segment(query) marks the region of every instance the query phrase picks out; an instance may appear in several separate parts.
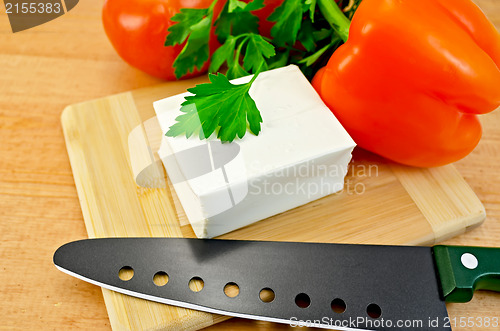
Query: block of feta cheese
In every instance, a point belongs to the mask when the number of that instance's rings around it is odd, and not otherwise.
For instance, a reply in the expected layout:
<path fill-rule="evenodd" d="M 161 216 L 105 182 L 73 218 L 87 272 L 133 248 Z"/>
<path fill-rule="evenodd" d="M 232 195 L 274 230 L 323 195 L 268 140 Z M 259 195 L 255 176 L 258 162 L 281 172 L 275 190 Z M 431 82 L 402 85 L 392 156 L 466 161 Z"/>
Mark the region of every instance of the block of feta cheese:
<path fill-rule="evenodd" d="M 208 140 L 200 140 L 196 134 L 188 139 L 184 136 L 172 137 L 163 137 L 159 153 L 179 200 L 196 235 L 200 238 L 215 237 L 315 200 L 343 189 L 344 179 L 355 143 L 324 103 L 297 66 L 291 65 L 261 73 L 253 84 L 249 92 L 261 113 L 263 120 L 261 133 L 257 136 L 248 131 L 242 139 L 236 139 L 230 143 L 220 143 L 214 133 Z M 154 108 L 163 134 L 174 124 L 184 98 L 188 92 L 154 102 Z M 250 76 L 232 80 L 233 85 L 250 81 Z"/>

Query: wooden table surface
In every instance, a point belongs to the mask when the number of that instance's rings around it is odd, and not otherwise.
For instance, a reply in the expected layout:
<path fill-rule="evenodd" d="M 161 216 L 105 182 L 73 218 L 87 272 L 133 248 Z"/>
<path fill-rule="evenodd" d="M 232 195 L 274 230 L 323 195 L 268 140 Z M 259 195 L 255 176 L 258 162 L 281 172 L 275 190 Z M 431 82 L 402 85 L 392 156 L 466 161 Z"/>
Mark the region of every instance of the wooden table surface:
<path fill-rule="evenodd" d="M 58 271 L 52 264 L 52 256 L 57 247 L 66 242 L 87 237 L 61 129 L 60 115 L 66 105 L 137 88 L 158 84 L 160 81 L 130 67 L 118 57 L 105 36 L 100 19 L 101 0 L 84 0 L 64 16 L 38 27 L 15 34 L 11 32 L 7 16 L 3 10 L 0 16 L 0 271 L 0 330 L 32 329 L 55 330 L 79 329 L 110 330 L 109 323 L 100 288 L 68 276 Z M 447 244 L 500 246 L 500 110 L 483 118 L 485 135 L 475 151 L 456 166 L 484 203 L 489 217 L 482 226 L 447 242 Z M 448 304 L 450 318 L 472 317 L 478 321 L 500 316 L 500 294 L 478 292 L 469 304 Z M 288 326 L 237 319 L 233 319 L 213 327 L 209 330 L 253 330 L 288 329 Z M 476 0 L 496 26 L 500 28 L 500 0 Z M 477 327 L 455 329 L 474 330 L 483 329 Z"/>

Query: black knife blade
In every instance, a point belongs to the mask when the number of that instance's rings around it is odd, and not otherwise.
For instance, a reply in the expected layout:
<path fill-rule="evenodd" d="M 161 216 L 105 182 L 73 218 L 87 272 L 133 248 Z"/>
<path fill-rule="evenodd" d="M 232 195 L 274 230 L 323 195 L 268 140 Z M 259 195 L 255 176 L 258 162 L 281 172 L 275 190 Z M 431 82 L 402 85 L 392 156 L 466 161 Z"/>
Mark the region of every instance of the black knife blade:
<path fill-rule="evenodd" d="M 456 293 L 445 280 L 444 286 L 436 266 L 435 248 L 425 247 L 280 242 L 171 238 L 106 238 L 75 241 L 62 246 L 54 253 L 54 263 L 61 271 L 97 285 L 129 295 L 177 306 L 232 316 L 299 325 L 306 325 L 339 330 L 450 330 L 442 287 Z M 203 288 L 197 292 L 189 288 L 191 279 L 203 280 Z M 128 280 L 121 279 L 119 273 L 123 268 L 133 270 L 133 277 Z M 160 287 L 155 282 L 155 275 L 168 275 L 168 282 Z M 442 249 L 438 251 L 439 259 L 448 265 L 449 251 Z M 240 292 L 232 298 L 223 290 L 228 286 L 237 287 Z M 272 296 L 263 299 L 264 292 Z"/>

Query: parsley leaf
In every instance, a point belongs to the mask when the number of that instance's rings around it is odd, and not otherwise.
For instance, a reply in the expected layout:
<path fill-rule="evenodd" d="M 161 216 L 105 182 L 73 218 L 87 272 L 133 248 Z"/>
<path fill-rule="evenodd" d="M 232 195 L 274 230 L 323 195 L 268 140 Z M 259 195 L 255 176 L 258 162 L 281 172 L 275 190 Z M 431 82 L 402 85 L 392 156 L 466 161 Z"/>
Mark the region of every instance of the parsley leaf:
<path fill-rule="evenodd" d="M 244 9 L 245 8 L 247 4 L 245 2 L 238 0 L 230 0 L 226 3 L 228 3 L 228 12 L 231 13 L 237 9 L 240 8 L 240 9 Z"/>
<path fill-rule="evenodd" d="M 226 73 L 228 79 L 233 79 L 249 75 L 249 71 L 248 73 L 240 64 L 239 61 L 230 61 L 227 72 Z"/>
<path fill-rule="evenodd" d="M 297 38 L 298 40 L 306 50 L 307 52 L 311 52 L 315 50 L 316 46 L 314 35 L 315 30 L 313 26 L 313 23 L 309 20 L 304 20 L 302 24 L 301 30 L 299 32 Z"/>
<path fill-rule="evenodd" d="M 305 0 L 304 5 L 306 6 L 306 10 L 309 10 L 310 17 L 309 17 L 311 22 L 314 23 L 314 16 L 316 8 L 316 1 L 318 0 Z"/>
<path fill-rule="evenodd" d="M 267 66 L 266 59 L 271 57 L 275 55 L 275 50 L 274 46 L 265 40 L 261 35 L 255 34 L 250 34 L 247 38 L 247 44 L 245 54 L 243 61 L 243 66 L 247 71 L 252 72 L 256 72 L 260 70 L 267 70 Z"/>
<path fill-rule="evenodd" d="M 205 9 L 182 8 L 180 12 L 172 17 L 171 20 L 178 23 L 173 25 L 168 29 L 169 33 L 165 42 L 165 46 L 171 46 L 184 43 L 187 40 L 186 44 L 174 62 L 173 65 L 175 69 L 174 73 L 178 79 L 187 73 L 192 72 L 196 69 L 201 69 L 204 64 L 209 58 L 209 48 L 210 28 L 212 21 L 213 13 L 213 9 L 209 8 Z"/>
<path fill-rule="evenodd" d="M 232 79 L 244 76 L 250 74 L 240 65 L 239 61 L 241 50 L 243 46 L 241 35 L 238 39 L 237 37 L 229 36 L 225 43 L 218 49 L 214 52 L 209 70 L 210 72 L 214 72 L 218 71 L 221 66 L 226 62 L 228 69 L 226 74 L 229 79 Z M 242 35 L 243 39 L 246 40 L 246 35 Z"/>
<path fill-rule="evenodd" d="M 237 37 L 229 36 L 224 44 L 216 50 L 213 54 L 209 71 L 214 72 L 218 71 L 223 64 L 227 63 L 228 68 L 227 75 L 229 79 L 236 78 L 247 75 L 251 72 L 256 73 L 260 71 L 267 70 L 268 66 L 266 60 L 275 55 L 275 47 L 267 41 L 260 35 L 253 33 L 242 34 Z M 240 54 L 244 49 L 245 55 L 243 59 L 243 67 L 240 63 Z"/>
<path fill-rule="evenodd" d="M 236 48 L 236 44 L 237 38 L 232 36 L 228 36 L 225 43 L 216 50 L 213 54 L 211 59 L 211 63 L 209 68 L 209 72 L 213 73 L 218 71 L 222 65 L 226 62 L 230 62 L 234 60 L 234 53 Z"/>
<path fill-rule="evenodd" d="M 237 0 L 229 0 L 228 2 L 229 6 L 228 9 L 229 13 L 236 12 L 249 11 L 247 12 L 258 10 L 264 8 L 264 0 L 255 0 L 248 2 L 249 3 L 243 1 Z"/>
<path fill-rule="evenodd" d="M 170 32 L 167 36 L 165 46 L 171 46 L 177 44 L 182 44 L 186 40 L 189 35 L 192 26 L 200 22 L 208 13 L 208 9 L 182 8 L 179 13 L 178 13 L 171 18 L 172 21 L 177 23 L 172 25 L 168 30 Z"/>
<path fill-rule="evenodd" d="M 254 0 L 252 1 L 247 3 L 245 7 L 243 9 L 246 11 L 255 11 L 261 9 L 265 7 L 264 0 Z"/>
<path fill-rule="evenodd" d="M 258 33 L 259 23 L 259 18 L 250 12 L 256 10 L 263 8 L 264 6 L 263 0 L 254 0 L 248 3 L 237 0 L 229 0 L 226 4 L 215 24 L 216 28 L 215 32 L 218 38 L 219 42 L 223 43 L 227 39 L 229 35 L 235 36 L 246 33 Z"/>
<path fill-rule="evenodd" d="M 275 44 L 280 47 L 286 44 L 290 45 L 294 45 L 297 39 L 298 33 L 301 27 L 303 9 L 302 0 L 284 0 L 282 4 L 269 16 L 268 20 L 275 23 L 271 30 L 271 35 Z"/>
<path fill-rule="evenodd" d="M 325 46 L 311 55 L 299 61 L 300 64 L 304 63 L 307 65 L 305 66 L 310 66 L 318 60 L 331 46 L 332 45 L 327 45 Z"/>
<path fill-rule="evenodd" d="M 258 33 L 259 22 L 259 18 L 249 12 L 244 11 L 240 12 L 226 13 L 220 16 L 216 23 L 216 28 L 215 32 L 219 41 L 219 42 L 223 42 L 231 35 L 238 35 L 249 32 Z"/>
<path fill-rule="evenodd" d="M 249 94 L 250 87 L 257 76 L 256 74 L 249 83 L 237 85 L 232 84 L 223 74 L 214 75 L 209 73 L 210 83 L 201 84 L 187 90 L 195 95 L 185 97 L 187 98 L 182 104 L 181 110 L 183 113 L 176 118 L 177 123 L 171 126 L 166 135 L 172 137 L 184 134 L 188 137 L 197 132 L 201 139 L 210 137 L 218 128 L 217 137 L 224 142 L 232 142 L 237 136 L 241 138 L 245 135 L 247 128 L 247 121 L 251 132 L 256 135 L 260 132 L 261 128 L 262 119 L 254 101 Z"/>
<path fill-rule="evenodd" d="M 268 69 L 273 69 L 285 66 L 289 63 L 290 57 L 290 49 L 285 49 L 283 50 L 278 52 L 267 61 L 268 67 Z"/>

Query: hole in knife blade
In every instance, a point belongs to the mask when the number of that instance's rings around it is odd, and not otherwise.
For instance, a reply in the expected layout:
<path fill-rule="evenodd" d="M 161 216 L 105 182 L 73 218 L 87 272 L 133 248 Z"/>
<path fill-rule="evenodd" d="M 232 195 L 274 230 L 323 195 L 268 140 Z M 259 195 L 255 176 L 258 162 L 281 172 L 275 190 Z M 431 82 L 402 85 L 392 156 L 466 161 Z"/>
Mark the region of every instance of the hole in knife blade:
<path fill-rule="evenodd" d="M 204 281 L 199 277 L 193 277 L 189 282 L 188 287 L 194 292 L 200 292 L 204 287 Z"/>
<path fill-rule="evenodd" d="M 309 307 L 311 302 L 310 298 L 307 294 L 303 293 L 301 293 L 296 296 L 295 301 L 296 305 L 301 308 L 305 308 Z"/>
<path fill-rule="evenodd" d="M 239 295 L 240 289 L 239 291 L 239 286 L 235 283 L 233 282 L 229 282 L 231 283 L 227 283 L 224 288 L 224 292 L 228 297 L 233 298 Z"/>
<path fill-rule="evenodd" d="M 124 281 L 128 281 L 133 278 L 134 274 L 134 271 L 132 267 L 128 266 L 125 266 L 121 268 L 118 273 L 119 278 Z"/>
<path fill-rule="evenodd" d="M 376 319 L 380 317 L 382 313 L 380 306 L 379 306 L 376 304 L 373 303 L 367 306 L 367 314 L 372 318 Z"/>
<path fill-rule="evenodd" d="M 275 294 L 273 290 L 269 288 L 265 288 L 261 290 L 259 294 L 260 300 L 266 303 L 269 303 L 275 300 Z"/>
<path fill-rule="evenodd" d="M 331 308 L 335 313 L 339 313 L 340 314 L 345 312 L 346 308 L 346 304 L 343 299 L 337 298 L 331 302 Z"/>
<path fill-rule="evenodd" d="M 167 273 L 162 271 L 161 271 L 159 272 L 158 272 L 154 275 L 153 280 L 154 284 L 161 287 L 167 284 L 169 280 L 169 277 Z"/>

